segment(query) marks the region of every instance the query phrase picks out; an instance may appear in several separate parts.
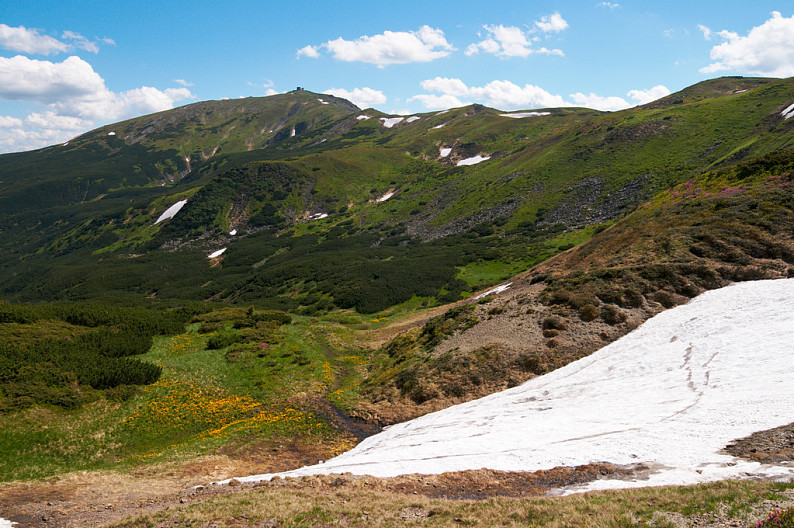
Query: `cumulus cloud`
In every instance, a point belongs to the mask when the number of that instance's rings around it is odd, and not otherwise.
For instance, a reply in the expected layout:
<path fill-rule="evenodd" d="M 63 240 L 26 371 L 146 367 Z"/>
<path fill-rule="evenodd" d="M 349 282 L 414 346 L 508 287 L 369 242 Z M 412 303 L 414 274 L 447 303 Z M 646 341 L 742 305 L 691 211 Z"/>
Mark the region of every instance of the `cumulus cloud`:
<path fill-rule="evenodd" d="M 646 90 L 630 90 L 627 95 L 638 105 L 643 105 L 666 96 L 672 92 L 664 85 L 658 85 Z"/>
<path fill-rule="evenodd" d="M 572 99 L 576 106 L 580 106 L 593 109 L 605 111 L 616 111 L 625 109 L 633 106 L 623 98 L 615 96 L 600 96 L 594 93 L 586 94 L 579 92 L 570 95 L 571 100 Z"/>
<path fill-rule="evenodd" d="M 7 128 L 18 127 L 22 126 L 22 120 L 14 117 L 8 116 L 0 116 L 0 128 Z"/>
<path fill-rule="evenodd" d="M 536 35 L 538 31 L 543 33 L 558 32 L 568 27 L 568 23 L 557 12 L 552 15 L 547 16 L 536 22 L 531 29 L 525 30 L 515 26 L 493 25 L 484 25 L 483 29 L 487 32 L 486 38 L 479 42 L 471 44 L 466 48 L 465 55 L 470 56 L 480 52 L 489 53 L 504 57 L 526 57 L 532 54 L 544 54 L 564 56 L 561 49 L 549 49 L 545 47 L 533 48 L 531 44 L 541 38 Z"/>
<path fill-rule="evenodd" d="M 49 55 L 53 53 L 60 53 L 72 50 L 79 49 L 93 53 L 99 53 L 99 42 L 106 44 L 116 45 L 112 39 L 101 39 L 95 43 L 82 35 L 72 31 L 64 31 L 60 40 L 50 36 L 40 34 L 38 30 L 24 27 L 25 26 L 13 27 L 0 23 L 0 47 L 14 51 L 31 54 Z"/>
<path fill-rule="evenodd" d="M 320 49 L 324 49 L 331 53 L 335 59 L 348 62 L 362 62 L 372 64 L 382 68 L 390 64 L 399 64 L 421 62 L 428 62 L 446 57 L 455 49 L 446 39 L 442 30 L 425 25 L 416 31 L 404 32 L 385 31 L 384 33 L 372 36 L 363 36 L 351 41 L 340 38 L 328 41 L 318 46 L 307 46 L 298 50 L 298 57 L 304 56 L 317 59 L 320 55 Z"/>
<path fill-rule="evenodd" d="M 729 70 L 745 73 L 776 77 L 786 77 L 794 75 L 794 15 L 788 18 L 782 16 L 780 12 L 774 11 L 770 19 L 759 26 L 753 27 L 745 37 L 734 32 L 723 30 L 717 34 L 724 42 L 711 48 L 710 57 L 714 62 L 699 71 L 706 73 L 712 73 Z"/>
<path fill-rule="evenodd" d="M 4 126 L 0 140 L 0 150 L 9 151 L 36 148 L 71 137 L 77 132 L 91 128 L 97 121 L 108 122 L 172 108 L 177 102 L 195 98 L 187 87 L 162 89 L 144 86 L 121 92 L 113 92 L 107 88 L 103 79 L 87 62 L 76 56 L 69 57 L 61 62 L 34 60 L 21 55 L 9 58 L 0 57 L 0 99 L 29 102 L 43 107 L 43 111 L 32 112 L 24 121 L 7 118 L 0 120 L 0 126 Z"/>
<path fill-rule="evenodd" d="M 311 58 L 320 58 L 319 48 L 317 46 L 307 45 L 297 51 L 297 57 L 305 56 Z"/>
<path fill-rule="evenodd" d="M 422 102 L 427 108 L 433 110 L 442 108 L 442 103 L 452 103 L 445 108 L 456 106 L 464 106 L 464 100 L 477 102 L 505 110 L 525 108 L 568 106 L 561 96 L 551 94 L 539 87 L 528 84 L 521 86 L 505 80 L 494 80 L 482 87 L 469 87 L 459 79 L 454 79 L 438 77 L 421 82 L 421 86 L 426 90 L 440 92 L 441 96 L 430 94 L 422 94 L 414 96 L 409 100 Z"/>
<path fill-rule="evenodd" d="M 594 94 L 575 93 L 570 95 L 570 101 L 566 101 L 562 96 L 551 93 L 537 86 L 529 84 L 522 86 L 506 80 L 494 80 L 483 86 L 468 87 L 461 79 L 438 77 L 421 82 L 421 86 L 425 91 L 438 93 L 414 95 L 408 101 L 420 101 L 429 111 L 464 106 L 473 102 L 484 104 L 502 110 L 509 110 L 580 106 L 607 111 L 614 111 L 649 102 L 669 94 L 670 90 L 661 84 L 646 90 L 632 90 L 627 93 L 632 102 L 620 97 L 612 96 L 601 96 Z"/>
<path fill-rule="evenodd" d="M 373 107 L 374 105 L 386 103 L 387 99 L 386 95 L 381 91 L 366 87 L 361 88 L 354 88 L 351 92 L 345 89 L 333 88 L 326 90 L 323 93 L 346 99 L 362 109 Z"/>
<path fill-rule="evenodd" d="M 700 24 L 697 27 L 707 41 L 711 40 L 712 32 L 710 28 L 704 25 Z"/>
<path fill-rule="evenodd" d="M 30 29 L 23 26 L 15 27 L 11 27 L 5 24 L 0 24 L 0 46 L 9 50 L 26 53 L 48 55 L 52 53 L 64 52 L 68 50 L 68 45 L 52 37 L 46 35 L 42 35 L 35 29 Z"/>
<path fill-rule="evenodd" d="M 569 25 L 558 12 L 556 12 L 549 16 L 542 17 L 541 21 L 535 22 L 535 26 L 544 32 L 559 32 L 569 27 Z"/>

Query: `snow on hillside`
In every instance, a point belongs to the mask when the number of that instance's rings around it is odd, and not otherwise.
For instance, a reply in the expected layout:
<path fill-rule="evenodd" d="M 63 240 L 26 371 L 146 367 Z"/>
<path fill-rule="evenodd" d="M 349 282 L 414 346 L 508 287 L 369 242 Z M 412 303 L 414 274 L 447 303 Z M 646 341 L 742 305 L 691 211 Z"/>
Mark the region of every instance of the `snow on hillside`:
<path fill-rule="evenodd" d="M 533 117 L 550 115 L 550 112 L 520 112 L 516 113 L 510 113 L 498 114 L 503 117 L 516 118 L 516 119 L 520 118 Z"/>
<path fill-rule="evenodd" d="M 474 165 L 487 160 L 490 159 L 490 156 L 484 156 L 478 155 L 473 157 L 472 157 L 461 160 L 457 162 L 456 166 L 463 166 Z"/>
<path fill-rule="evenodd" d="M 383 122 L 382 123 L 385 128 L 391 128 L 397 124 L 404 120 L 404 118 L 402 117 L 384 118 L 383 117 L 379 119 Z"/>
<path fill-rule="evenodd" d="M 784 119 L 788 119 L 794 116 L 794 104 L 792 104 L 782 111 L 781 114 L 784 118 Z"/>
<path fill-rule="evenodd" d="M 598 480 L 578 490 L 691 483 L 759 475 L 794 478 L 794 467 L 766 465 L 742 460 L 720 452 L 731 440 L 794 421 L 794 288 L 794 279 L 741 283 L 702 294 L 687 304 L 659 314 L 628 335 L 585 358 L 514 388 L 386 428 L 383 432 L 365 440 L 354 449 L 324 463 L 288 472 L 284 476 L 349 472 L 385 477 L 414 473 L 433 474 L 479 468 L 514 471 L 529 471 L 603 461 L 619 464 L 645 463 L 653 471 L 643 480 Z M 238 479 L 248 481 L 272 478 L 271 474 Z"/>
<path fill-rule="evenodd" d="M 181 209 L 187 202 L 187 200 L 182 200 L 177 202 L 164 211 L 158 218 L 155 222 L 155 225 L 167 219 L 173 218 Z"/>

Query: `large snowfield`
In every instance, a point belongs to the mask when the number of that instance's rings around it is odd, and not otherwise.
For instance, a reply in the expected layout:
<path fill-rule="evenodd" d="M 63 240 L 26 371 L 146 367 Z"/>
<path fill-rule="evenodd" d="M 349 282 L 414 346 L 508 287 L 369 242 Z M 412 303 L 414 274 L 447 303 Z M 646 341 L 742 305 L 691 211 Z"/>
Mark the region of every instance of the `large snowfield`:
<path fill-rule="evenodd" d="M 414 473 L 429 474 L 483 468 L 511 471 L 529 471 L 599 462 L 648 465 L 650 473 L 634 480 L 599 480 L 567 492 L 595 489 L 694 483 L 755 476 L 793 478 L 794 467 L 766 465 L 745 461 L 720 452 L 730 441 L 794 421 L 794 279 L 741 283 L 702 294 L 687 304 L 661 313 L 626 336 L 587 357 L 511 389 L 386 428 L 349 451 L 327 462 L 280 474 L 286 476 L 350 472 L 385 477 Z M 237 479 L 243 481 L 270 479 L 274 475 L 259 475 Z"/>

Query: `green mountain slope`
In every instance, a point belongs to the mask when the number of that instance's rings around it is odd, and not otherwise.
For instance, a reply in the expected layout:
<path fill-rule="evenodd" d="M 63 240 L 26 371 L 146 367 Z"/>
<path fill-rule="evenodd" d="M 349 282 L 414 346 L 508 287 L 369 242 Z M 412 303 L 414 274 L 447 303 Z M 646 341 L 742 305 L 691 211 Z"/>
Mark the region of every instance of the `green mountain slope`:
<path fill-rule="evenodd" d="M 372 313 L 419 296 L 427 303 L 451 302 L 589 239 L 597 227 L 618 218 L 660 192 L 712 169 L 794 146 L 794 123 L 779 113 L 794 100 L 793 80 L 725 78 L 702 83 L 645 106 L 611 114 L 581 109 L 551 109 L 521 117 L 476 105 L 447 111 L 400 118 L 356 108 L 346 101 L 301 90 L 267 98 L 201 103 L 113 125 L 85 134 L 63 146 L 0 157 L 0 264 L 6 272 L 0 279 L 0 295 L 17 300 L 111 297 L 137 302 L 147 299 L 216 299 L 312 313 L 337 306 Z M 155 222 L 167 208 L 186 199 L 185 205 L 172 219 Z"/>

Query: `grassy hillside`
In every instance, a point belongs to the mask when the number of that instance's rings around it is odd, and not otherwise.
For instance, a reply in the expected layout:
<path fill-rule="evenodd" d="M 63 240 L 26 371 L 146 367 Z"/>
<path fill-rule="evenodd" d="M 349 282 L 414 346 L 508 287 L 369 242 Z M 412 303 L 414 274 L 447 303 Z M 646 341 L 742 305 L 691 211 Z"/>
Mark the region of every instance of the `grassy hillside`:
<path fill-rule="evenodd" d="M 4 156 L 0 178 L 0 264 L 8 271 L 0 280 L 2 296 L 15 300 L 90 299 L 105 295 L 141 303 L 147 296 L 165 300 L 216 299 L 312 313 L 338 307 L 373 313 L 419 296 L 432 305 L 456 300 L 588 239 L 597 227 L 612 222 L 656 194 L 714 168 L 793 146 L 794 123 L 779 114 L 794 98 L 794 86 L 790 80 L 728 78 L 709 81 L 647 106 L 614 113 L 552 108 L 547 114 L 517 119 L 479 105 L 388 121 L 378 111 L 360 111 L 343 100 L 302 91 L 266 98 L 203 103 L 112 125 L 43 151 Z M 188 204 L 170 220 L 154 223 L 167 208 L 184 199 Z M 460 160 L 489 158 L 472 166 L 456 166 Z M 218 259 L 207 259 L 208 254 L 228 248 Z"/>

